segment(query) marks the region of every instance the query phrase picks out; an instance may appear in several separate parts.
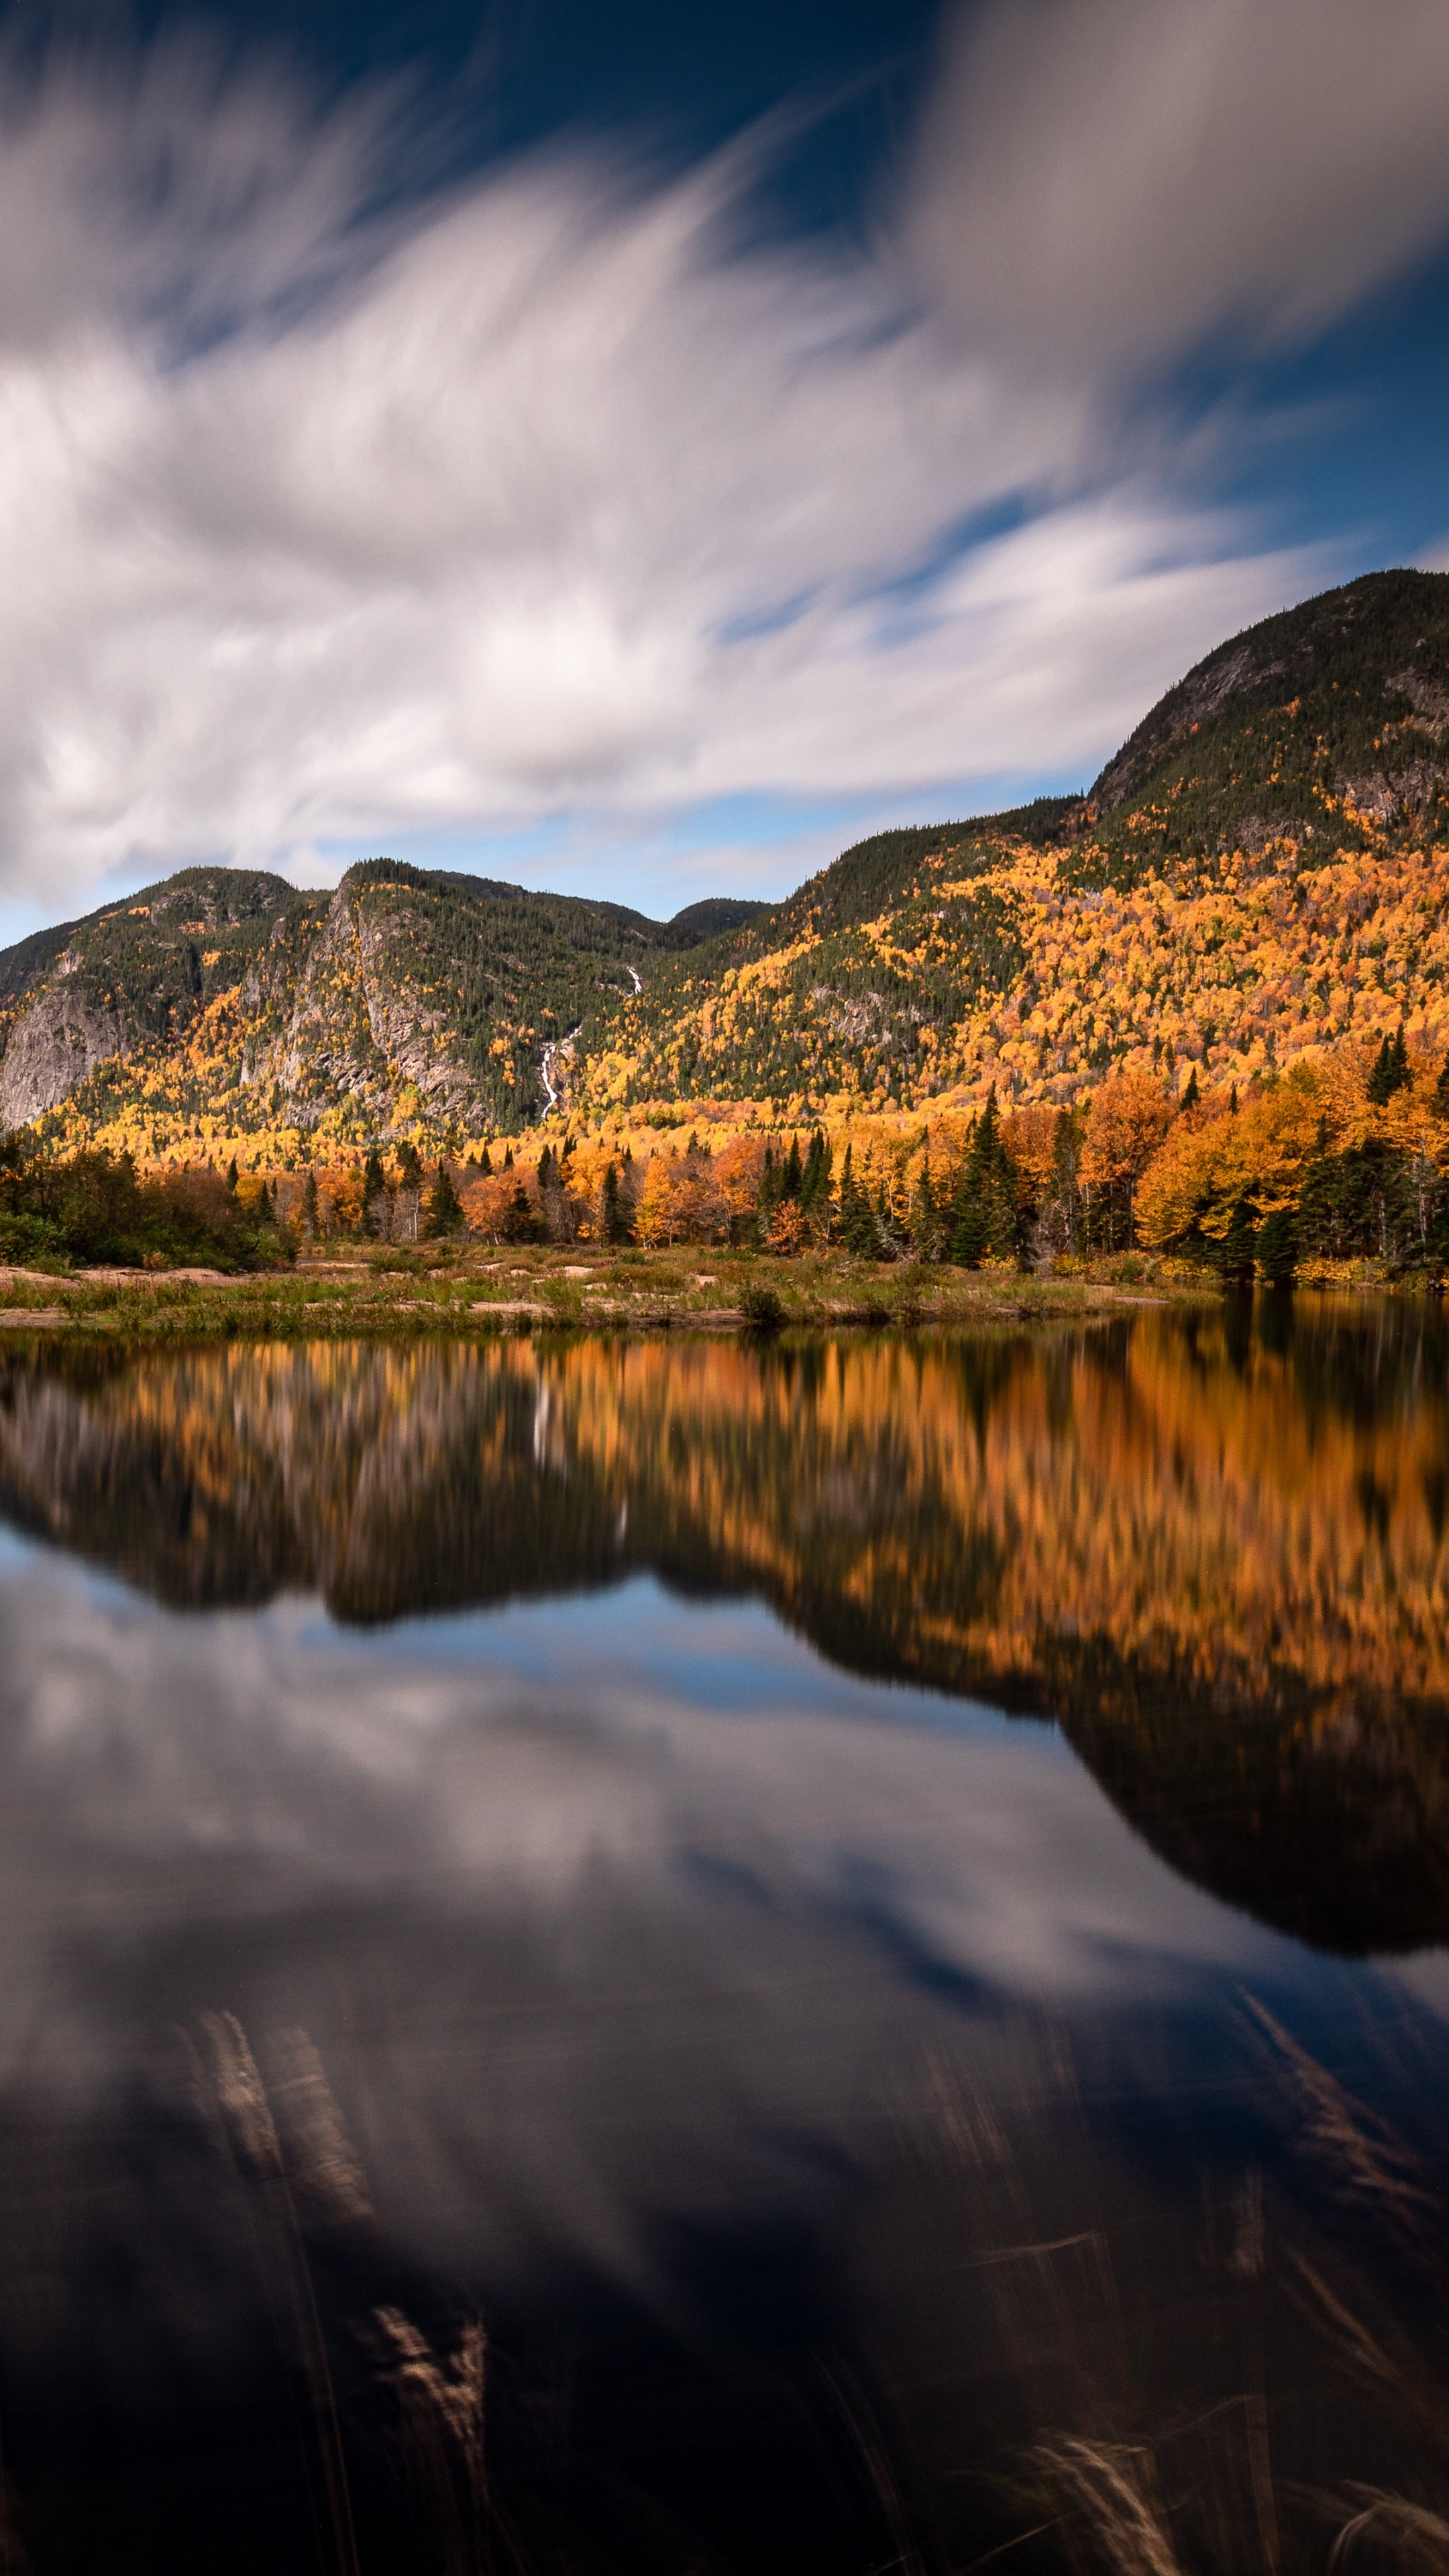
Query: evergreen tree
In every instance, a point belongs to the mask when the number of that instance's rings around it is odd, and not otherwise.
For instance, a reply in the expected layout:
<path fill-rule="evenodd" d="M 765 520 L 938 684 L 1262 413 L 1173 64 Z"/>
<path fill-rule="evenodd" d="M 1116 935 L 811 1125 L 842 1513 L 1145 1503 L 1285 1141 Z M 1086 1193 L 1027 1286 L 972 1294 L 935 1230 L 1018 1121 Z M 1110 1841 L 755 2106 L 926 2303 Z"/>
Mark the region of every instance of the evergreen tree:
<path fill-rule="evenodd" d="M 812 1133 L 803 1169 L 798 1195 L 802 1208 L 809 1210 L 821 1198 L 828 1195 L 833 1159 L 822 1130 L 817 1126 Z"/>
<path fill-rule="evenodd" d="M 274 1199 L 264 1178 L 258 1202 L 258 1218 L 264 1225 L 274 1222 L 275 1208 Z"/>
<path fill-rule="evenodd" d="M 405 1139 L 398 1146 L 397 1157 L 400 1180 L 403 1186 L 411 1188 L 420 1188 L 423 1180 L 423 1170 L 419 1153 L 415 1145 Z"/>
<path fill-rule="evenodd" d="M 226 1186 L 229 1196 L 236 1197 L 239 1181 L 239 1173 L 237 1159 L 233 1156 L 228 1167 L 226 1177 Z"/>
<path fill-rule="evenodd" d="M 440 1160 L 437 1166 L 435 1179 L 427 1201 L 426 1211 L 430 1234 L 444 1236 L 458 1231 L 463 1222 L 463 1210 L 446 1165 Z"/>
<path fill-rule="evenodd" d="M 768 1141 L 765 1150 L 757 1198 L 756 1215 L 756 1234 L 759 1241 L 764 1242 L 783 1194 L 782 1172 L 776 1161 L 772 1145 Z"/>
<path fill-rule="evenodd" d="M 913 1192 L 910 1217 L 910 1231 L 913 1251 L 919 1260 L 929 1263 L 939 1259 L 941 1247 L 941 1232 L 939 1216 L 932 1188 L 929 1151 L 927 1146 Z"/>
<path fill-rule="evenodd" d="M 555 1176 L 555 1161 L 549 1144 L 545 1142 L 538 1164 L 538 1180 L 541 1191 L 548 1187 Z"/>
<path fill-rule="evenodd" d="M 389 1232 L 389 1192 L 386 1174 L 379 1151 L 374 1146 L 367 1155 L 363 1172 L 361 1189 L 362 1205 L 359 1231 L 368 1230 L 385 1237 Z"/>
<path fill-rule="evenodd" d="M 505 1241 L 512 1244 L 535 1243 L 544 1240 L 546 1229 L 542 1219 L 533 1208 L 523 1187 L 519 1183 L 504 1214 L 500 1230 Z"/>
<path fill-rule="evenodd" d="M 303 1223 L 315 1241 L 321 1235 L 321 1221 L 315 1168 L 309 1168 L 303 1194 L 302 1211 Z"/>
<path fill-rule="evenodd" d="M 612 1159 L 606 1167 L 602 1189 L 601 1212 L 601 1227 L 604 1240 L 611 1244 L 624 1244 L 633 1241 L 633 1210 L 620 1185 L 619 1174 Z"/>
<path fill-rule="evenodd" d="M 1257 1264 L 1264 1278 L 1275 1287 L 1291 1285 L 1297 1268 L 1297 1233 L 1292 1210 L 1285 1207 L 1271 1211 L 1257 1231 L 1256 1250 Z"/>
<path fill-rule="evenodd" d="M 1179 1103 L 1180 1112 L 1185 1113 L 1197 1108 L 1200 1100 L 1200 1089 L 1197 1068 L 1194 1064 Z"/>
<path fill-rule="evenodd" d="M 1251 1283 L 1255 1271 L 1257 1251 L 1256 1209 L 1245 1195 L 1238 1200 L 1227 1233 L 1219 1249 L 1218 1262 L 1226 1281 L 1238 1284 Z"/>
<path fill-rule="evenodd" d="M 799 1201 L 802 1181 L 802 1165 L 797 1134 L 792 1136 L 790 1150 L 785 1162 L 780 1193 L 781 1198 Z"/>
<path fill-rule="evenodd" d="M 995 1084 L 971 1136 L 961 1175 L 949 1212 L 949 1253 L 952 1261 L 974 1269 L 987 1257 L 1008 1258 L 1018 1250 L 1019 1233 L 1015 1170 L 1001 1134 Z"/>
<path fill-rule="evenodd" d="M 878 1226 L 865 1189 L 857 1183 L 853 1170 L 852 1148 L 847 1145 L 841 1176 L 839 1196 L 840 1239 L 846 1250 L 855 1258 L 873 1260 L 881 1258 L 881 1246 Z"/>
<path fill-rule="evenodd" d="M 1384 1106 L 1398 1091 L 1411 1085 L 1405 1030 L 1402 1022 L 1394 1036 L 1383 1039 L 1367 1084 L 1367 1098 L 1374 1106 Z"/>
<path fill-rule="evenodd" d="M 1436 1112 L 1442 1116 L 1449 1117 L 1449 1056 L 1447 1056 L 1438 1077 L 1433 1094 L 1433 1105 Z"/>
<path fill-rule="evenodd" d="M 505 1173 L 514 1169 L 514 1160 L 511 1143 L 506 1149 L 502 1168 Z"/>

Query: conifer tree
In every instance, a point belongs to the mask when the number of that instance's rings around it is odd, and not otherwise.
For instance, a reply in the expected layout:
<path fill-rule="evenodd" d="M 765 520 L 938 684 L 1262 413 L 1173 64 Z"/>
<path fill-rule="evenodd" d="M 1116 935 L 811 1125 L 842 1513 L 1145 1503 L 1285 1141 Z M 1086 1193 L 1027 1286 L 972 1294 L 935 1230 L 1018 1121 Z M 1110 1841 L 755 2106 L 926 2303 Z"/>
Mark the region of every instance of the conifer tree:
<path fill-rule="evenodd" d="M 1440 1116 L 1449 1117 L 1449 1056 L 1447 1056 L 1438 1077 L 1433 1094 L 1433 1107 Z"/>
<path fill-rule="evenodd" d="M 1200 1089 L 1197 1068 L 1195 1063 L 1190 1072 L 1189 1078 L 1181 1096 L 1179 1107 L 1180 1112 L 1186 1113 L 1197 1108 L 1200 1100 Z"/>
<path fill-rule="evenodd" d="M 823 1196 L 828 1194 L 833 1158 L 822 1130 L 817 1126 L 812 1133 L 802 1173 L 798 1194 L 800 1206 L 808 1210 Z"/>
<path fill-rule="evenodd" d="M 760 1242 L 764 1242 L 782 1197 L 782 1175 L 771 1144 L 766 1142 L 757 1198 L 756 1217 L 756 1233 Z"/>
<path fill-rule="evenodd" d="M 1383 1039 L 1367 1084 L 1367 1099 L 1376 1106 L 1383 1106 L 1400 1090 L 1410 1086 L 1412 1079 L 1408 1058 L 1405 1027 L 1402 1020 L 1396 1034 Z"/>
<path fill-rule="evenodd" d="M 315 1241 L 320 1237 L 321 1227 L 319 1201 L 315 1168 L 309 1167 L 303 1195 L 302 1210 L 303 1223 Z"/>
<path fill-rule="evenodd" d="M 601 1228 L 604 1240 L 611 1244 L 624 1244 L 633 1240 L 633 1213 L 629 1202 L 621 1190 L 619 1174 L 611 1159 L 605 1170 L 601 1199 Z"/>
<path fill-rule="evenodd" d="M 423 1175 L 421 1159 L 416 1146 L 409 1140 L 404 1140 L 398 1145 L 397 1156 L 400 1179 L 403 1185 L 410 1188 L 421 1187 Z"/>
<path fill-rule="evenodd" d="M 233 1155 L 228 1167 L 226 1177 L 226 1186 L 228 1194 L 235 1197 L 238 1188 L 239 1178 L 238 1162 Z"/>
<path fill-rule="evenodd" d="M 463 1210 L 447 1167 L 440 1158 L 434 1182 L 428 1198 L 426 1210 L 430 1232 L 435 1236 L 443 1236 L 457 1231 L 463 1222 Z"/>
<path fill-rule="evenodd" d="M 799 1201 L 802 1181 L 802 1166 L 797 1133 L 792 1138 L 789 1153 L 786 1158 L 782 1178 L 780 1197 Z"/>
<path fill-rule="evenodd" d="M 910 1231 L 913 1249 L 918 1259 L 928 1263 L 940 1258 L 940 1225 L 931 1179 L 929 1151 L 927 1146 L 913 1192 L 910 1219 Z"/>
<path fill-rule="evenodd" d="M 483 1176 L 491 1176 L 493 1168 L 491 1161 L 488 1144 L 485 1139 L 478 1160 L 478 1169 Z"/>
<path fill-rule="evenodd" d="M 857 1181 L 854 1174 L 852 1149 L 848 1144 L 842 1167 L 839 1196 L 840 1238 L 846 1250 L 858 1259 L 879 1259 L 881 1250 L 878 1226 L 865 1189 Z"/>
<path fill-rule="evenodd" d="M 995 1084 L 972 1134 L 958 1186 L 951 1206 L 949 1248 L 951 1261 L 976 1268 L 985 1257 L 1008 1258 L 1019 1248 L 1015 1170 L 1001 1134 Z"/>
<path fill-rule="evenodd" d="M 1270 1211 L 1258 1229 L 1256 1247 L 1257 1264 L 1264 1278 L 1272 1285 L 1280 1287 L 1292 1285 L 1297 1265 L 1297 1240 L 1293 1212 L 1286 1206 Z"/>
<path fill-rule="evenodd" d="M 1257 1255 L 1256 1211 L 1249 1199 L 1244 1195 L 1237 1200 L 1226 1237 L 1221 1244 L 1218 1259 L 1224 1278 L 1232 1283 L 1245 1284 L 1253 1279 Z"/>

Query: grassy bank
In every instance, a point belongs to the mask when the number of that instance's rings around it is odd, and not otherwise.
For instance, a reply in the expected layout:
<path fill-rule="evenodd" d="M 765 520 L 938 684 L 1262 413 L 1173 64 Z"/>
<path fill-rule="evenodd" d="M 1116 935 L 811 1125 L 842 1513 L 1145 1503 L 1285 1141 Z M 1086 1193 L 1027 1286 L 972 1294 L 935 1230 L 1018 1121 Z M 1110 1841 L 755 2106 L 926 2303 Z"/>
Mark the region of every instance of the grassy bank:
<path fill-rule="evenodd" d="M 779 1326 L 907 1328 L 922 1324 L 1078 1319 L 1112 1312 L 1139 1300 L 1201 1300 L 1219 1293 L 1211 1277 L 1131 1256 L 1065 1277 L 852 1262 L 835 1255 L 784 1262 L 753 1255 L 619 1252 L 572 1260 L 553 1247 L 493 1253 L 440 1246 L 414 1254 L 322 1257 L 290 1269 L 229 1276 L 195 1269 L 163 1271 L 0 1269 L 0 1329 L 114 1333 L 128 1339 L 246 1337 L 312 1338 L 596 1329 L 633 1331 L 770 1329 Z"/>

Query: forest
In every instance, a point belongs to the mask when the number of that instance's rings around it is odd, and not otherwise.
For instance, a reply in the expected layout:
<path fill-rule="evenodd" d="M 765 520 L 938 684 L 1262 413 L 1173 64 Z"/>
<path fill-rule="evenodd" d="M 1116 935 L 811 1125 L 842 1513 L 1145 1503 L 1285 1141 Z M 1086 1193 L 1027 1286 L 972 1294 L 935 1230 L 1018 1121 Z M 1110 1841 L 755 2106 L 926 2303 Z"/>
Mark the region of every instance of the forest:
<path fill-rule="evenodd" d="M 894 1120 L 862 1117 L 789 1130 L 702 1113 L 686 1134 L 648 1126 L 494 1138 L 462 1157 L 425 1159 L 410 1141 L 268 1175 L 210 1164 L 151 1175 L 104 1147 L 57 1155 L 22 1131 L 0 1140 L 0 1255 L 10 1261 L 264 1267 L 331 1244 L 607 1245 L 648 1250 L 712 1244 L 784 1261 L 807 1251 L 855 1262 L 996 1265 L 1064 1274 L 1128 1254 L 1153 1255 L 1227 1284 L 1419 1275 L 1436 1284 L 1449 1272 L 1449 1055 L 1422 1047 L 1401 1026 L 1374 1044 L 1350 1042 L 1317 1059 L 1226 1086 L 1201 1087 L 1195 1069 L 1176 1093 L 1148 1068 L 1112 1068 L 1072 1105 L 1002 1103 L 993 1086 L 981 1109 Z"/>

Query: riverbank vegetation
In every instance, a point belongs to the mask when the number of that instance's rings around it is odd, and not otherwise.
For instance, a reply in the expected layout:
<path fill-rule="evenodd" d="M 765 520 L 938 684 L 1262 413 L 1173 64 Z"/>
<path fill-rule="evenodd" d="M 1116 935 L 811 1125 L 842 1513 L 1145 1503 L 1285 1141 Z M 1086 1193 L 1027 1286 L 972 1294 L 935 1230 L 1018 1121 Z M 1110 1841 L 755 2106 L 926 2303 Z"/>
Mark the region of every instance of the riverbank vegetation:
<path fill-rule="evenodd" d="M 1176 1292 L 1185 1284 L 1421 1279 L 1437 1285 L 1449 1269 L 1449 1062 L 1401 1029 L 1238 1084 L 1172 1091 L 1146 1068 L 1115 1068 L 1075 1105 L 1003 1104 L 993 1087 L 978 1109 L 781 1130 L 703 1103 L 690 1123 L 577 1132 L 563 1122 L 427 1165 L 409 1141 L 344 1162 L 265 1174 L 206 1166 L 147 1174 L 129 1157 L 95 1149 L 58 1157 L 24 1134 L 0 1140 L 0 1261 L 60 1270 L 101 1265 L 151 1271 L 203 1266 L 228 1274 L 285 1269 L 299 1260 L 492 1269 L 509 1260 L 573 1253 L 593 1276 L 602 1264 L 750 1263 L 849 1289 L 848 1273 L 1076 1278 L 1119 1287 L 1122 1262 Z"/>

